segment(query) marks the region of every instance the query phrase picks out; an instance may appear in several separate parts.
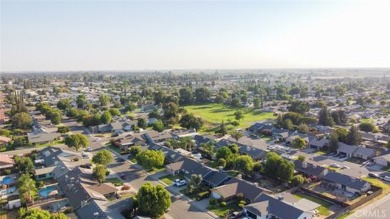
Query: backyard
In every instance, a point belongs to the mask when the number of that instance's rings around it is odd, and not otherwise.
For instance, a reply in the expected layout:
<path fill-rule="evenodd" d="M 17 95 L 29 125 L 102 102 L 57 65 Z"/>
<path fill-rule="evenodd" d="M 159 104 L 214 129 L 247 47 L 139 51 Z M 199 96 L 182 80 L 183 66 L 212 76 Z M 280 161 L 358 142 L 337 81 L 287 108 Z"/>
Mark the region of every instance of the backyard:
<path fill-rule="evenodd" d="M 318 214 L 325 216 L 327 216 L 331 214 L 331 212 L 329 209 L 330 206 L 332 206 L 332 204 L 324 200 L 317 198 L 316 197 L 301 193 L 298 192 L 293 194 L 293 196 L 299 200 L 300 199 L 304 198 L 321 205 L 321 206 L 317 208 L 318 212 Z"/>
<path fill-rule="evenodd" d="M 208 208 L 208 209 L 214 213 L 218 216 L 222 218 L 226 217 L 229 213 L 230 212 L 239 211 L 242 209 L 237 205 L 239 204 L 236 200 L 231 202 L 225 205 L 217 204 L 219 203 L 214 204 L 210 204 Z"/>
<path fill-rule="evenodd" d="M 213 125 L 220 123 L 223 119 L 226 123 L 230 119 L 231 121 L 235 120 L 234 116 L 234 112 L 240 109 L 238 108 L 231 108 L 226 106 L 222 104 L 218 104 L 212 103 L 214 104 L 196 105 L 186 106 L 185 109 L 189 112 L 201 117 L 208 123 Z M 267 112 L 263 112 L 260 110 L 253 110 L 246 108 L 240 108 L 244 113 L 244 118 L 240 122 L 239 128 L 246 128 L 250 126 L 254 122 L 263 120 L 274 119 L 275 117 L 273 113 Z"/>

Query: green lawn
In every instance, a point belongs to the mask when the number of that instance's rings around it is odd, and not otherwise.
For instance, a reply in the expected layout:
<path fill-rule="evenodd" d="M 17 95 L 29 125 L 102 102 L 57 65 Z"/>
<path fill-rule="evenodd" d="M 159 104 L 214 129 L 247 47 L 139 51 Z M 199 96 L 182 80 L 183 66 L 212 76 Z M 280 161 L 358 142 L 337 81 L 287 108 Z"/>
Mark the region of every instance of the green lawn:
<path fill-rule="evenodd" d="M 328 153 L 324 151 L 319 151 L 321 150 L 315 152 L 316 155 L 325 155 Z"/>
<path fill-rule="evenodd" d="M 183 178 L 183 174 L 180 174 L 172 176 L 173 175 L 169 174 L 168 175 L 160 177 L 158 178 L 162 181 L 169 186 L 173 184 L 173 182 L 177 179 L 181 179 Z"/>
<path fill-rule="evenodd" d="M 363 118 L 359 121 L 362 123 L 372 123 L 375 121 L 371 118 Z"/>
<path fill-rule="evenodd" d="M 354 213 L 354 211 L 350 211 L 350 212 L 344 214 L 337 218 L 338 219 L 343 219 L 349 216 Z"/>
<path fill-rule="evenodd" d="M 240 211 L 241 209 L 238 205 L 238 203 L 236 202 L 231 202 L 225 206 L 221 206 L 217 204 L 215 205 L 211 205 L 207 208 L 210 210 L 218 216 L 222 218 L 224 218 L 229 212 L 230 211 Z"/>
<path fill-rule="evenodd" d="M 316 197 L 301 193 L 295 193 L 292 195 L 298 199 L 304 198 L 319 204 L 322 205 L 316 209 L 319 211 L 319 214 L 325 216 L 330 215 L 330 210 L 328 209 L 332 204 L 324 200 L 317 198 Z"/>
<path fill-rule="evenodd" d="M 362 179 L 370 183 L 375 186 L 380 187 L 384 189 L 390 189 L 390 184 L 388 184 L 379 179 L 369 177 L 366 177 L 362 178 Z"/>
<path fill-rule="evenodd" d="M 106 179 L 105 182 L 107 183 L 111 183 L 115 185 L 116 186 L 120 186 L 124 184 L 120 179 L 116 178 L 108 178 L 110 179 Z"/>
<path fill-rule="evenodd" d="M 272 137 L 272 136 L 261 135 L 260 138 L 261 138 L 265 141 L 267 141 L 265 142 L 273 140 Z"/>
<path fill-rule="evenodd" d="M 62 144 L 64 144 L 64 140 L 55 140 L 55 141 L 48 143 L 42 144 L 38 144 L 34 146 L 37 148 L 39 148 L 44 147 L 57 145 Z"/>
<path fill-rule="evenodd" d="M 235 120 L 234 116 L 234 112 L 240 109 L 236 108 L 231 108 L 226 106 L 222 104 L 218 104 L 212 103 L 214 104 L 196 105 L 186 106 L 185 109 L 189 112 L 201 117 L 207 122 L 215 125 L 220 123 L 223 119 L 226 123 L 228 119 Z M 265 120 L 269 119 L 273 119 L 276 117 L 271 113 L 267 112 L 263 112 L 260 110 L 253 110 L 246 108 L 241 108 L 244 112 L 244 118 L 240 122 L 239 128 L 244 128 L 248 127 L 253 123 L 257 121 Z"/>

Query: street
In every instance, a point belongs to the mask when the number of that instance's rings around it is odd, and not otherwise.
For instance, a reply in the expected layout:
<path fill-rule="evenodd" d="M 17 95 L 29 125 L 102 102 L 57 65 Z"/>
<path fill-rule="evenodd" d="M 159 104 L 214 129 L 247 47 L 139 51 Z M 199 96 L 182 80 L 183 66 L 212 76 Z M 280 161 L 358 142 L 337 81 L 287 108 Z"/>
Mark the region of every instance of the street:
<path fill-rule="evenodd" d="M 390 203 L 389 205 L 390 198 L 390 194 L 387 194 L 387 195 L 371 204 L 361 209 L 354 211 L 355 212 L 346 218 L 349 219 L 368 219 L 366 218 L 373 219 L 379 219 L 390 218 Z"/>

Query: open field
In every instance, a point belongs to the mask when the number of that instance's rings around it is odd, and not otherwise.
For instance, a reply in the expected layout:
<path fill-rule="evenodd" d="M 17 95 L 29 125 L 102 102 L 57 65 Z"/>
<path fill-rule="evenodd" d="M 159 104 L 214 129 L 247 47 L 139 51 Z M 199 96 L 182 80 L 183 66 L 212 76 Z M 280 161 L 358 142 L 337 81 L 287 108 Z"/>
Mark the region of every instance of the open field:
<path fill-rule="evenodd" d="M 234 116 L 234 112 L 240 109 L 236 108 L 230 108 L 222 104 L 207 104 L 203 105 L 196 105 L 186 106 L 185 109 L 189 112 L 201 117 L 208 123 L 212 125 L 219 124 L 223 119 L 225 123 L 229 120 L 235 120 Z M 252 110 L 245 108 L 240 108 L 244 113 L 244 118 L 240 122 L 239 128 L 246 128 L 250 126 L 253 122 L 272 119 L 276 117 L 271 113 L 267 112 L 263 112 L 260 110 Z"/>

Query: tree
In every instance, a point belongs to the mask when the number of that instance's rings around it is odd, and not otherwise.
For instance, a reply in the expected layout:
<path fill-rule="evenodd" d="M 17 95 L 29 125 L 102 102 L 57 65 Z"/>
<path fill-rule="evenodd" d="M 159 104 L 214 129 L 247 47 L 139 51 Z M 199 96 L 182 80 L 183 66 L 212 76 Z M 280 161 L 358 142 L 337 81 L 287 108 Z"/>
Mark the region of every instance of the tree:
<path fill-rule="evenodd" d="M 66 133 L 70 131 L 70 128 L 67 126 L 59 126 L 57 131 L 58 133 L 62 133 L 62 134 Z"/>
<path fill-rule="evenodd" d="M 14 156 L 15 166 L 19 172 L 19 173 L 23 174 L 27 174 L 32 176 L 34 174 L 35 170 L 34 164 L 33 164 L 32 160 L 28 157 Z"/>
<path fill-rule="evenodd" d="M 193 101 L 193 92 L 191 88 L 191 87 L 186 86 L 188 87 L 181 88 L 179 91 L 179 104 L 182 105 L 187 105 L 192 103 Z"/>
<path fill-rule="evenodd" d="M 198 103 L 204 103 L 208 102 L 209 99 L 211 94 L 209 90 L 207 88 L 203 87 L 201 88 L 197 88 L 195 91 L 195 101 Z"/>
<path fill-rule="evenodd" d="M 235 119 L 239 121 L 244 118 L 244 114 L 242 110 L 239 110 L 234 113 Z"/>
<path fill-rule="evenodd" d="M 244 136 L 243 132 L 236 130 L 232 132 L 231 131 L 231 136 L 237 141 Z"/>
<path fill-rule="evenodd" d="M 21 113 L 16 113 L 12 118 L 12 127 L 16 129 L 26 129 L 31 128 L 32 124 L 32 119 L 30 115 L 28 113 L 24 112 L 19 112 Z"/>
<path fill-rule="evenodd" d="M 303 155 L 299 155 L 298 158 L 298 160 L 304 162 L 306 159 L 307 158 Z"/>
<path fill-rule="evenodd" d="M 79 133 L 75 133 L 77 134 L 70 135 L 65 138 L 65 144 L 70 147 L 74 147 L 76 150 L 77 151 L 82 148 L 88 147 L 87 146 L 89 142 L 88 139 L 85 135 Z"/>
<path fill-rule="evenodd" d="M 291 179 L 291 183 L 293 186 L 297 186 L 301 185 L 305 182 L 305 178 L 301 175 L 297 175 L 295 176 Z"/>
<path fill-rule="evenodd" d="M 236 158 L 234 162 L 234 168 L 239 171 L 245 174 L 250 174 L 253 169 L 254 162 L 253 161 L 252 157 L 251 157 L 248 155 L 241 155 Z"/>
<path fill-rule="evenodd" d="M 366 132 L 376 132 L 378 131 L 376 126 L 373 124 L 369 122 L 362 122 L 359 126 L 360 130 Z"/>
<path fill-rule="evenodd" d="M 77 107 L 82 109 L 83 108 L 85 107 L 87 102 L 86 97 L 84 94 L 80 94 L 82 95 L 78 95 L 76 101 Z"/>
<path fill-rule="evenodd" d="M 110 108 L 109 111 L 112 116 L 120 116 L 121 114 L 119 110 L 120 109 L 114 108 Z"/>
<path fill-rule="evenodd" d="M 169 208 L 171 204 L 171 199 L 170 195 L 165 188 L 161 185 L 154 186 L 150 183 L 146 183 L 141 186 L 136 196 L 138 204 L 138 209 L 141 215 L 152 217 L 156 217 L 157 218 L 164 214 Z"/>
<path fill-rule="evenodd" d="M 32 202 L 36 197 L 37 199 L 38 192 L 37 190 L 35 181 L 33 180 L 29 174 L 22 174 L 19 178 L 17 184 L 19 192 L 20 197 L 23 203 L 28 203 Z"/>
<path fill-rule="evenodd" d="M 109 150 L 104 149 L 98 152 L 93 156 L 92 161 L 93 163 L 101 165 L 106 166 L 113 161 L 113 157 L 111 153 L 111 152 L 107 151 Z"/>
<path fill-rule="evenodd" d="M 27 211 L 25 208 L 20 208 L 18 218 L 21 219 L 68 219 L 68 217 L 63 213 L 52 213 L 52 214 L 49 212 L 40 208 L 32 208 Z"/>
<path fill-rule="evenodd" d="M 266 161 L 263 166 L 264 173 L 270 177 L 275 178 L 273 179 L 278 179 L 284 182 L 289 182 L 291 179 L 294 173 L 294 164 L 286 160 L 279 155 L 274 152 L 269 152 L 266 157 Z"/>
<path fill-rule="evenodd" d="M 106 106 L 108 105 L 110 101 L 110 97 L 108 95 L 104 94 L 99 97 L 99 101 L 101 106 Z"/>
<path fill-rule="evenodd" d="M 253 99 L 253 104 L 254 108 L 259 108 L 260 106 L 260 99 L 256 97 Z"/>
<path fill-rule="evenodd" d="M 289 130 L 293 130 L 294 128 L 293 122 L 289 119 L 286 119 L 284 122 L 284 128 L 288 129 Z"/>
<path fill-rule="evenodd" d="M 337 133 L 338 132 L 333 131 L 330 136 L 328 146 L 328 151 L 331 152 L 336 152 L 339 146 L 339 137 Z"/>
<path fill-rule="evenodd" d="M 164 125 L 162 121 L 161 120 L 157 120 L 157 121 L 153 123 L 153 130 L 160 132 L 162 132 L 164 129 Z"/>
<path fill-rule="evenodd" d="M 136 157 L 140 152 L 141 154 L 141 150 L 142 151 L 140 146 L 133 146 L 129 149 L 129 153 L 134 157 Z"/>
<path fill-rule="evenodd" d="M 210 141 L 206 143 L 202 143 L 201 146 L 201 150 L 203 151 L 203 155 L 208 158 L 211 159 L 214 157 L 215 153 L 215 146 L 213 141 Z"/>
<path fill-rule="evenodd" d="M 155 168 L 162 166 L 164 163 L 164 159 L 165 159 L 164 155 L 162 151 L 150 150 L 145 150 L 136 156 L 137 162 L 141 165 L 146 169 L 152 169 L 153 167 L 157 167 Z"/>
<path fill-rule="evenodd" d="M 229 148 L 233 154 L 237 154 L 239 151 L 239 149 L 237 145 L 235 144 L 231 144 L 227 146 L 229 147 Z"/>
<path fill-rule="evenodd" d="M 202 119 L 199 117 L 197 117 L 192 114 L 185 114 L 180 120 L 179 122 L 182 127 L 189 129 L 193 129 L 200 130 L 204 123 Z"/>
<path fill-rule="evenodd" d="M 93 170 L 93 175 L 95 178 L 99 183 L 103 183 L 104 182 L 106 177 L 107 169 L 105 166 L 101 165 L 97 165 Z"/>
<path fill-rule="evenodd" d="M 294 139 L 292 143 L 292 146 L 295 148 L 301 149 L 305 147 L 307 144 L 307 143 L 303 138 L 299 137 L 298 137 Z"/>
<path fill-rule="evenodd" d="M 343 125 L 347 123 L 348 122 L 348 118 L 344 110 L 336 110 L 332 112 L 331 115 L 335 123 L 335 124 L 339 125 Z"/>
<path fill-rule="evenodd" d="M 192 174 L 190 179 L 188 183 L 187 192 L 190 194 L 192 194 L 200 190 L 200 189 L 203 179 L 201 174 Z"/>
<path fill-rule="evenodd" d="M 233 154 L 231 150 L 230 151 L 229 147 L 225 146 L 220 148 L 219 148 L 216 153 L 216 158 L 218 159 L 222 158 L 226 160 L 226 158 L 227 160 L 229 156 Z"/>
<path fill-rule="evenodd" d="M 359 145 L 361 142 L 361 135 L 358 130 L 356 126 L 352 125 L 350 128 L 349 132 L 347 136 L 347 144 L 352 145 Z"/>
<path fill-rule="evenodd" d="M 137 126 L 144 129 L 147 127 L 147 122 L 145 118 L 139 118 L 137 122 Z"/>
<path fill-rule="evenodd" d="M 293 101 L 290 106 L 289 108 L 289 112 L 290 111 L 298 113 L 303 114 L 309 111 L 310 108 L 308 103 L 304 101 L 302 101 L 296 100 L 298 101 Z"/>
<path fill-rule="evenodd" d="M 334 130 L 334 131 L 337 135 L 338 137 L 338 141 L 342 142 L 347 143 L 347 138 L 349 131 L 347 129 L 339 127 L 336 127 Z"/>
<path fill-rule="evenodd" d="M 217 133 L 221 133 L 219 134 L 226 135 L 227 133 L 227 128 L 223 120 L 222 121 L 222 122 L 219 127 L 217 131 L 215 132 Z"/>
<path fill-rule="evenodd" d="M 57 108 L 62 110 L 66 110 L 66 109 L 70 108 L 71 104 L 71 100 L 68 98 L 64 98 L 66 99 L 62 99 L 57 102 Z"/>
<path fill-rule="evenodd" d="M 100 118 L 100 122 L 104 124 L 108 124 L 111 123 L 112 120 L 112 116 L 110 112 L 108 111 L 104 111 L 101 116 Z"/>
<path fill-rule="evenodd" d="M 319 119 L 318 123 L 321 125 L 326 126 L 333 126 L 335 124 L 332 117 L 331 116 L 326 106 L 322 107 L 322 108 L 319 113 Z"/>
<path fill-rule="evenodd" d="M 309 128 L 305 123 L 301 123 L 298 127 L 298 131 L 301 133 L 305 133 L 306 134 L 310 132 Z"/>
<path fill-rule="evenodd" d="M 53 111 L 50 111 L 49 115 L 50 119 L 53 124 L 60 124 L 62 119 L 62 113 L 60 111 L 56 110 L 51 110 Z"/>
<path fill-rule="evenodd" d="M 221 158 L 219 159 L 218 160 L 218 166 L 224 168 L 225 168 L 226 164 L 227 163 L 225 159 Z"/>

